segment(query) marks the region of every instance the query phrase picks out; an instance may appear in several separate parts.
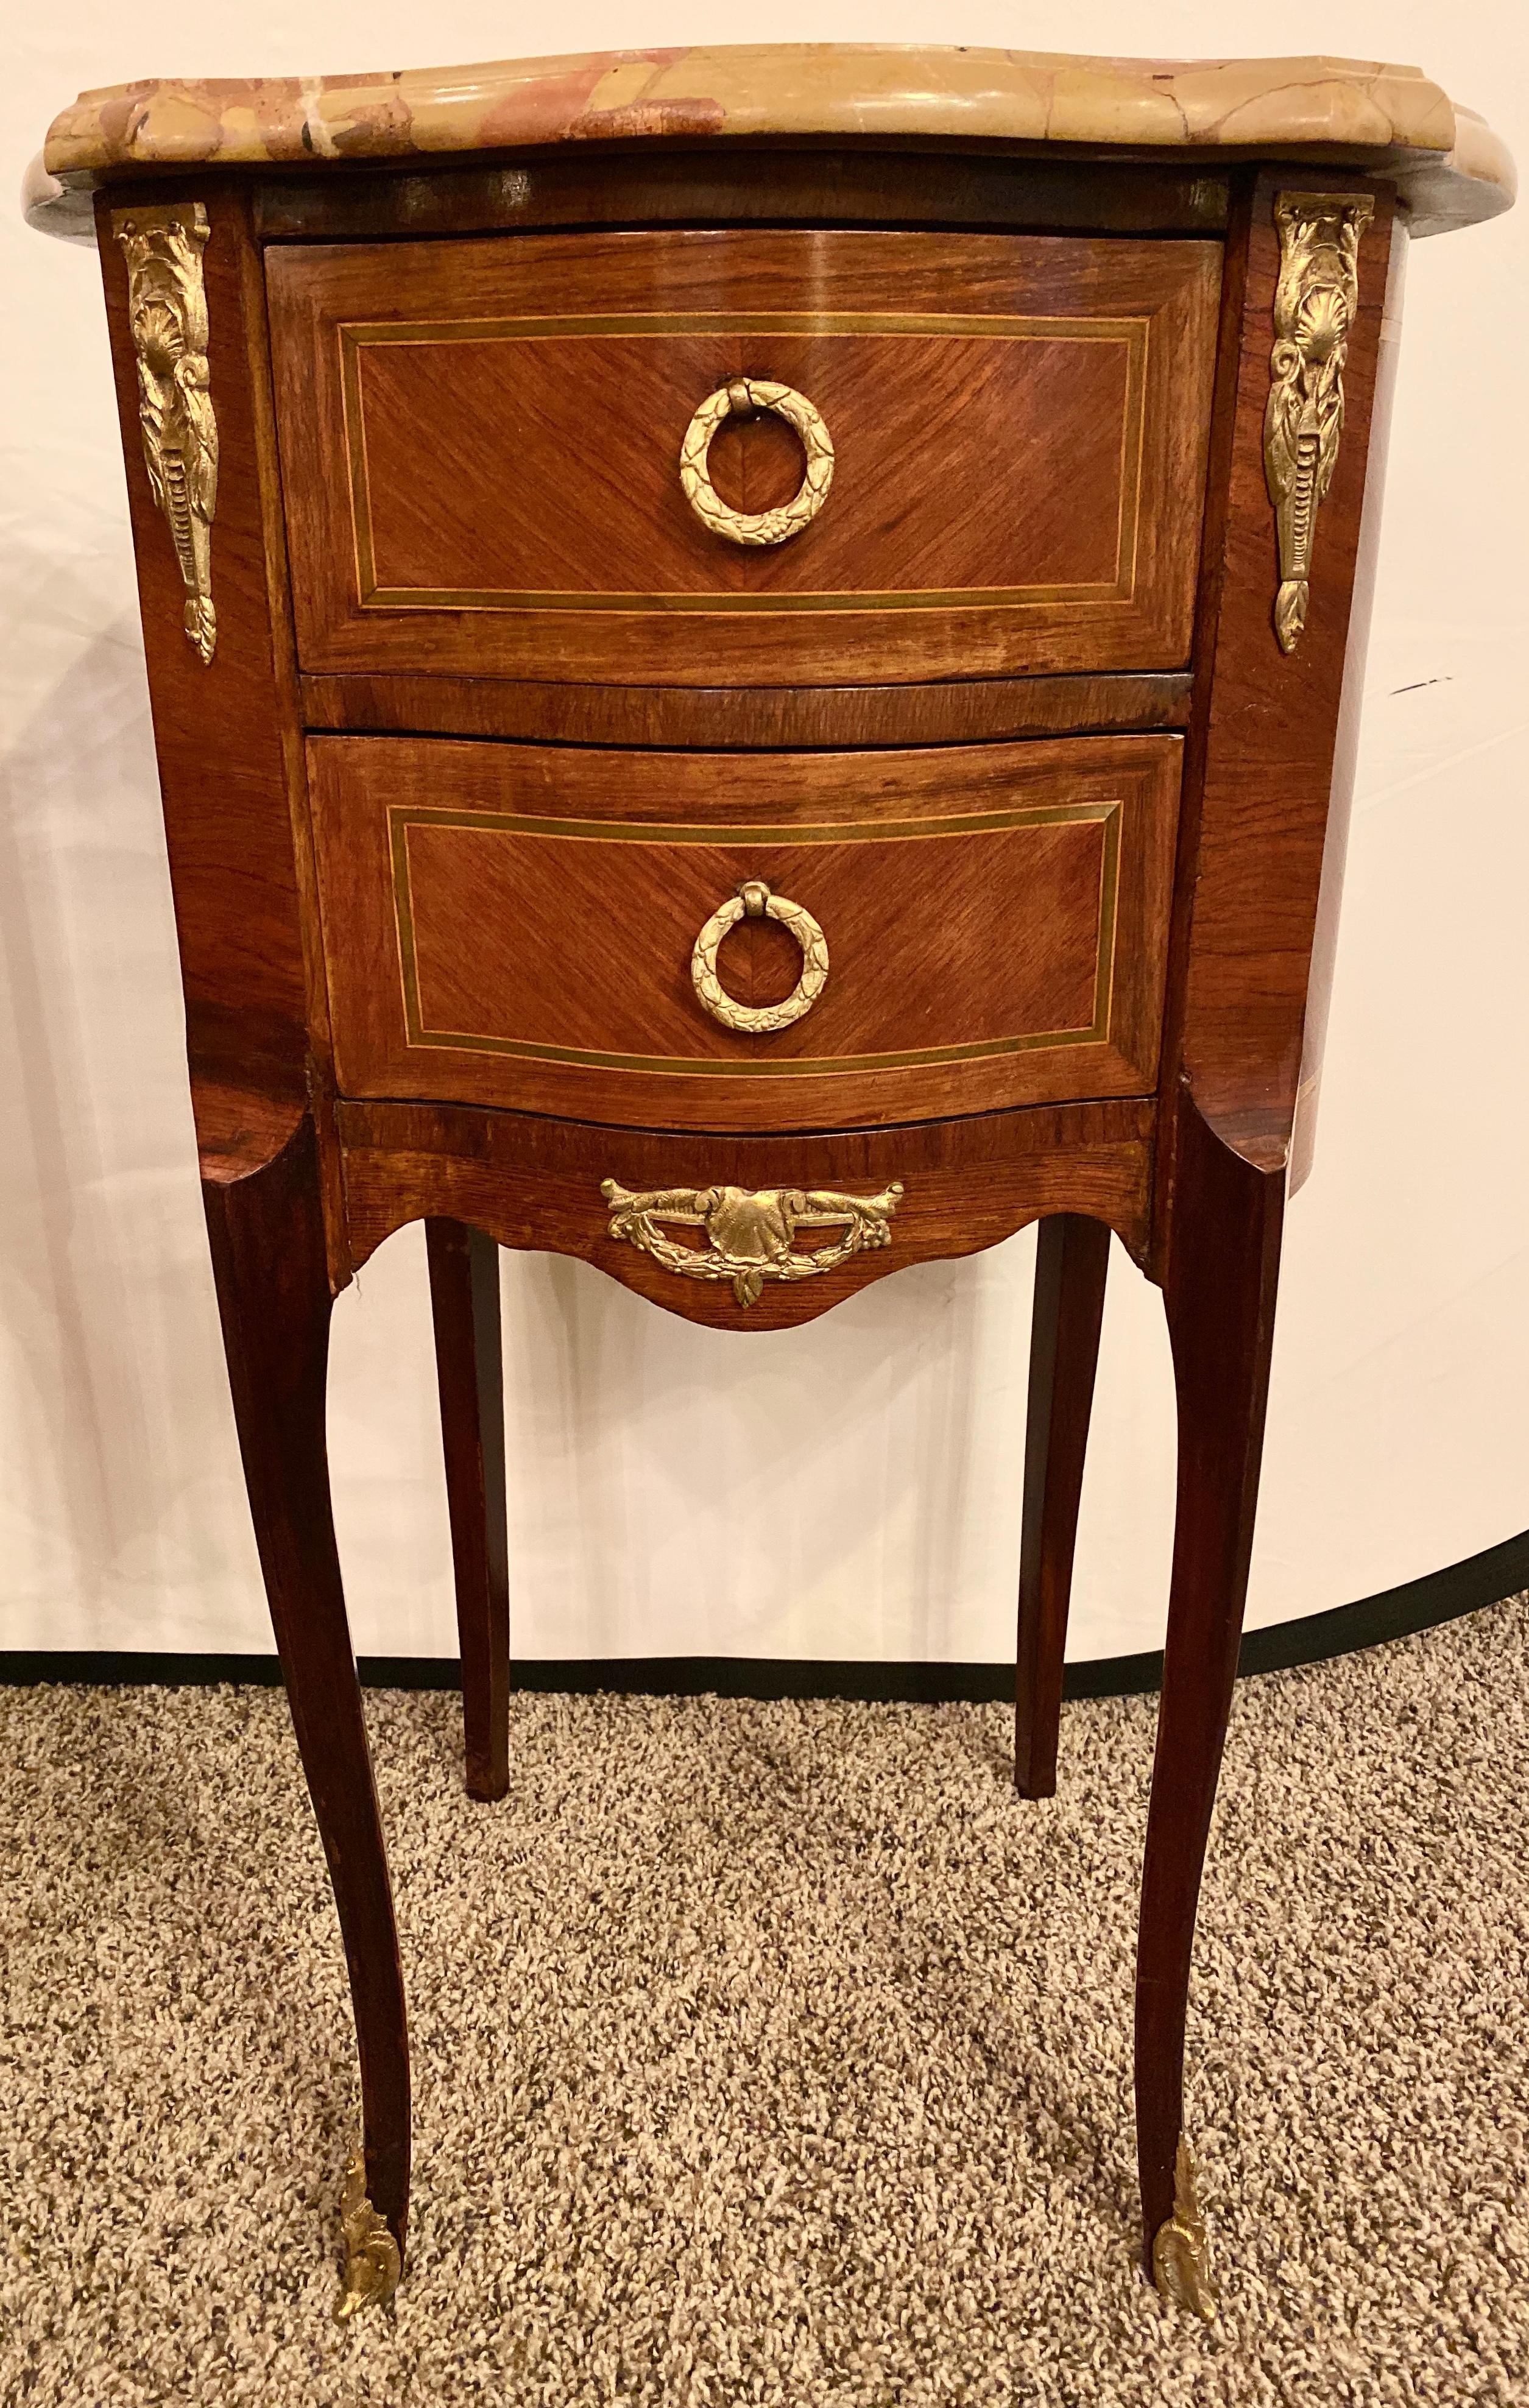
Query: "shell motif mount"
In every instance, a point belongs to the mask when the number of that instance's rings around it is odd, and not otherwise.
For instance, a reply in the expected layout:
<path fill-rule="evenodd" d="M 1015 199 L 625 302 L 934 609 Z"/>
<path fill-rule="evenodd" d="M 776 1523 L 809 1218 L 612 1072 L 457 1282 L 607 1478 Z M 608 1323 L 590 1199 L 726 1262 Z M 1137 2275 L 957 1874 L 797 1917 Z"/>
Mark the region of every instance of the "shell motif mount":
<path fill-rule="evenodd" d="M 734 1185 L 638 1192 L 607 1178 L 600 1190 L 610 1211 L 609 1235 L 648 1254 L 664 1268 L 687 1279 L 731 1283 L 736 1304 L 747 1309 L 758 1300 L 766 1281 L 797 1282 L 830 1272 L 857 1253 L 892 1243 L 891 1219 L 905 1190 L 895 1182 L 875 1197 L 858 1197 L 834 1191 L 773 1190 L 750 1191 Z M 796 1249 L 799 1228 L 842 1227 L 838 1240 L 814 1250 Z M 705 1230 L 707 1249 L 694 1248 L 664 1233 L 663 1223 Z"/>
<path fill-rule="evenodd" d="M 343 2288 L 334 2313 L 339 2321 L 347 2321 L 359 2308 L 374 2302 L 384 2306 L 394 2293 L 401 2275 L 401 2256 L 396 2237 L 374 2208 L 366 2191 L 364 2153 L 356 2151 L 348 2161 L 344 2181 L 341 2224 L 344 2251 Z"/>
<path fill-rule="evenodd" d="M 128 320 L 137 368 L 140 430 L 151 496 L 168 524 L 186 595 L 183 620 L 186 636 L 205 665 L 211 662 L 218 636 L 211 593 L 210 538 L 217 500 L 219 436 L 209 388 L 208 325 L 203 263 L 210 225 L 202 203 L 114 211 L 113 231 L 125 254 L 129 287 Z"/>
<path fill-rule="evenodd" d="M 1275 339 L 1270 359 L 1271 387 L 1265 416 L 1265 474 L 1277 522 L 1280 581 L 1272 615 L 1282 652 L 1293 652 L 1305 629 L 1317 518 L 1336 470 L 1344 420 L 1344 377 L 1350 334 L 1358 305 L 1358 253 L 1361 238 L 1375 211 L 1369 195 L 1280 193 L 1274 203 L 1282 260 L 1274 300 Z"/>
<path fill-rule="evenodd" d="M 762 1035 L 779 1032 L 804 1017 L 820 996 L 827 982 L 830 959 L 822 927 L 806 908 L 775 894 L 764 881 L 750 880 L 707 920 L 696 939 L 692 956 L 693 982 L 698 1000 L 710 1016 L 737 1034 Z M 802 968 L 795 989 L 779 1003 L 759 1007 L 741 1005 L 722 986 L 718 966 L 719 948 L 725 936 L 745 917 L 768 917 L 785 925 L 802 953 Z"/>
<path fill-rule="evenodd" d="M 1176 2157 L 1174 2212 L 1154 2235 L 1151 2252 L 1152 2277 L 1158 2292 L 1173 2305 L 1192 2311 L 1207 2322 L 1215 2318 L 1220 2301 L 1209 2273 L 1207 2232 L 1197 2196 L 1193 2163 L 1185 2138 L 1180 2134 Z"/>
<path fill-rule="evenodd" d="M 743 547 L 772 547 L 801 533 L 817 515 L 826 498 L 835 470 L 834 445 L 820 413 L 806 397 L 788 385 L 770 380 L 738 378 L 714 391 L 697 408 L 688 425 L 679 452 L 679 478 L 686 498 L 705 527 L 717 536 Z M 740 513 L 722 500 L 711 481 L 708 466 L 709 447 L 719 427 L 731 413 L 749 418 L 763 410 L 777 413 L 793 427 L 805 452 L 805 472 L 797 493 L 789 503 L 760 513 Z"/>

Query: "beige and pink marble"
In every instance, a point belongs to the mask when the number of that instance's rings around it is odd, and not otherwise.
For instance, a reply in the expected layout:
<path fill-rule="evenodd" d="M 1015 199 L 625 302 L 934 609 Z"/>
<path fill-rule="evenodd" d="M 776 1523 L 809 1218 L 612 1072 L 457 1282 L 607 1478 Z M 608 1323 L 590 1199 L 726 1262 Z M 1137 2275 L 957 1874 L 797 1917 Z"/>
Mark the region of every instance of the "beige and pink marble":
<path fill-rule="evenodd" d="M 202 81 L 157 79 L 84 93 L 53 122 L 27 198 L 32 221 L 66 234 L 80 217 L 67 196 L 121 168 L 399 160 L 586 140 L 779 136 L 906 136 L 1274 153 L 1325 148 L 1417 180 L 1420 233 L 1494 214 L 1513 199 L 1513 165 L 1493 135 L 1414 67 L 1322 57 L 1186 62 L 1100 58 L 993 50 L 881 45 L 779 44 L 645 50 L 349 77 Z"/>

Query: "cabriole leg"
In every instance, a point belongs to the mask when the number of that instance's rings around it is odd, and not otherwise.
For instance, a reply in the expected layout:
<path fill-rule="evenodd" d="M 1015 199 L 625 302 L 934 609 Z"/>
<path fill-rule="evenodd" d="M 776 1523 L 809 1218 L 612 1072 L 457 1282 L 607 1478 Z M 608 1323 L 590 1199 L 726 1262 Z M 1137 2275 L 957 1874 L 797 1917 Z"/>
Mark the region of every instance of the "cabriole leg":
<path fill-rule="evenodd" d="M 1179 1426 L 1178 1502 L 1167 1633 L 1145 1856 L 1136 1977 L 1136 2094 L 1145 2265 L 1164 2294 L 1209 2316 L 1215 2305 L 1182 2118 L 1187 1994 L 1198 1894 L 1236 1672 L 1251 1546 L 1265 1412 L 1284 1194 L 1284 1173 L 1258 1170 L 1217 1140 L 1187 1100 L 1179 1100 L 1165 1297 L 1175 1368 Z"/>
<path fill-rule="evenodd" d="M 326 1454 L 325 1397 L 330 1311 L 316 1139 L 307 1119 L 275 1159 L 240 1180 L 204 1180 L 204 1196 L 239 1441 L 265 1587 L 300 1753 L 331 1874 L 347 1960 L 359 2051 L 364 2126 L 364 2159 L 348 2179 L 345 2203 L 346 2286 L 338 2312 L 390 2294 L 398 2278 L 406 2235 L 409 2175 L 409 2077 L 405 2002 L 386 1858 L 333 1526 Z"/>
<path fill-rule="evenodd" d="M 425 1225 L 459 1629 L 467 1793 L 482 1801 L 503 1799 L 508 1786 L 508 1637 L 507 1554 L 499 1250 L 493 1240 L 451 1219 L 432 1218 Z"/>
<path fill-rule="evenodd" d="M 1074 1555 L 1107 1271 L 1109 1231 L 1106 1224 L 1065 1213 L 1042 1221 L 1038 1232 L 1026 1428 L 1016 1679 L 1015 1779 L 1019 1794 L 1036 1799 L 1054 1794 L 1065 1654 Z"/>

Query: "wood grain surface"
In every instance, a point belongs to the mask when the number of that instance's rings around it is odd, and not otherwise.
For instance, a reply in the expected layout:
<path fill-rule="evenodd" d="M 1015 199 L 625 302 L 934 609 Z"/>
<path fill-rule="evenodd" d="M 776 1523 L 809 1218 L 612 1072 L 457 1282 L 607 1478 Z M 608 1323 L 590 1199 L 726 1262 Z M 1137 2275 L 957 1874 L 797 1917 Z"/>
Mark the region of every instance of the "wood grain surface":
<path fill-rule="evenodd" d="M 1195 659 L 1195 701 L 1187 745 L 1173 992 L 1182 1001 L 1170 1015 L 1169 1076 L 1181 1068 L 1202 1113 L 1225 1141 L 1265 1168 L 1285 1161 L 1294 1114 L 1368 452 L 1368 432 L 1390 255 L 1392 200 L 1375 190 L 1375 218 L 1360 244 L 1358 313 L 1349 340 L 1344 425 L 1334 480 L 1318 517 L 1307 630 L 1293 652 L 1281 652 L 1271 622 L 1279 574 L 1273 511 L 1265 477 L 1264 435 L 1279 251 L 1272 208 L 1279 190 L 1373 190 L 1350 177 L 1313 179 L 1294 172 L 1262 176 L 1244 196 L 1231 243 Z"/>
<path fill-rule="evenodd" d="M 1191 679 L 1183 672 L 953 680 L 934 683 L 831 687 L 632 687 L 502 679 L 380 675 L 307 676 L 301 680 L 303 709 L 311 730 L 404 733 L 655 747 L 834 749 L 1010 740 L 1027 736 L 1181 728 L 1189 716 Z"/>
<path fill-rule="evenodd" d="M 1109 1231 L 1099 1220 L 1061 1213 L 1041 1223 L 1037 1244 L 1026 1412 L 1016 1667 L 1015 1784 L 1020 1796 L 1038 1799 L 1055 1794 L 1061 1705 L 1073 1567 L 1108 1267 Z"/>
<path fill-rule="evenodd" d="M 889 753 L 663 754 L 357 738 L 312 738 L 311 775 L 342 1093 L 466 1100 L 640 1125 L 723 1128 L 837 1126 L 1073 1097 L 1149 1092 L 1155 1082 L 1179 739 L 1152 736 Z M 749 879 L 760 879 L 818 918 L 830 950 L 827 986 L 805 1019 L 768 1037 L 732 1032 L 702 1010 L 692 982 L 692 951 L 705 923 Z M 801 959 L 786 930 L 771 924 L 734 931 L 718 959 L 723 986 L 744 1004 L 777 1001 L 794 985 Z"/>
<path fill-rule="evenodd" d="M 410 2076 L 405 1996 L 384 1843 L 336 1542 L 326 1451 L 326 1389 L 331 1308 L 318 1143 L 312 1121 L 305 1117 L 283 1149 L 255 1171 L 235 1179 L 204 1181 L 203 1196 L 243 1469 L 266 1594 L 300 1754 L 329 1870 L 345 1952 L 357 2037 L 367 2196 L 405 2249 L 410 2172 Z"/>
<path fill-rule="evenodd" d="M 505 1797 L 508 1786 L 509 1623 L 504 1383 L 498 1248 L 491 1240 L 453 1220 L 429 1218 L 425 1232 L 461 1661 L 466 1787 L 469 1796 L 486 1802 Z"/>
<path fill-rule="evenodd" d="M 1227 167 L 1210 152 L 1192 162 L 1093 160 L 1082 175 L 1075 163 L 1037 153 L 892 140 L 862 140 L 851 149 L 732 140 L 695 147 L 585 141 L 560 154 L 544 149 L 458 165 L 436 155 L 426 172 L 326 162 L 316 171 L 252 179 L 257 228 L 264 239 L 350 241 L 586 226 L 790 224 L 902 228 L 912 224 L 1014 231 L 1215 235 L 1226 224 Z"/>
<path fill-rule="evenodd" d="M 1136 1993 L 1135 2081 L 1144 2267 L 1150 2273 L 1153 2238 L 1174 2208 L 1176 2151 L 1184 2125 L 1184 2057 L 1193 1945 L 1199 1892 L 1237 1664 L 1263 1451 L 1286 1184 L 1283 1169 L 1261 1170 L 1216 1136 L 1185 1093 L 1179 1097 L 1168 1142 L 1175 1203 L 1165 1294 L 1176 1385 L 1178 1480 L 1170 1596 L 1139 1914 Z"/>
<path fill-rule="evenodd" d="M 1360 518 L 1342 689 L 1339 703 L 1311 950 L 1308 966 L 1300 1068 L 1290 1142 L 1290 1191 L 1293 1196 L 1304 1183 L 1312 1167 L 1323 1057 L 1337 946 L 1339 917 L 1365 694 L 1365 666 L 1379 554 L 1384 493 L 1383 469 L 1366 480 Z M 1410 237 L 1400 215 L 1392 221 L 1389 263 L 1369 424 L 1371 456 L 1383 465 L 1400 350 L 1403 292 Z M 1368 273 L 1379 273 L 1379 252 L 1365 263 Z"/>
<path fill-rule="evenodd" d="M 688 684 L 821 682 L 1093 668 L 1175 669 L 1188 658 L 1220 252 L 1214 242 L 700 229 L 371 246 L 272 247 L 267 263 L 300 651 L 307 670 L 384 669 Z M 837 460 L 828 501 L 807 532 L 773 549 L 735 547 L 701 524 L 680 489 L 677 458 L 691 414 L 713 390 L 740 375 L 775 378 L 807 394 L 828 423 Z M 757 510 L 787 497 L 802 475 L 796 438 L 778 418 L 729 421 L 712 448 L 716 486 L 733 507 Z"/>
<path fill-rule="evenodd" d="M 221 1147 L 242 1119 L 252 1139 L 251 1163 L 286 1142 L 304 1109 L 310 1020 L 318 1019 L 305 976 L 304 900 L 293 817 L 303 789 L 295 685 L 284 590 L 284 548 L 267 412 L 264 292 L 248 222 L 249 194 L 215 181 L 197 186 L 211 225 L 203 259 L 209 330 L 207 352 L 220 443 L 218 506 L 212 532 L 211 576 L 219 635 L 212 661 L 204 664 L 182 632 L 184 592 L 170 533 L 150 490 L 139 427 L 137 369 L 127 322 L 128 280 L 123 252 L 111 229 L 113 208 L 192 200 L 184 186 L 160 179 L 101 195 L 97 222 L 185 1005 L 193 1091 L 222 1090 Z"/>
<path fill-rule="evenodd" d="M 1079 1212 L 1108 1223 L 1139 1260 L 1147 1240 L 1154 1106 L 1136 1100 L 978 1115 L 898 1128 L 861 1128 L 830 1135 L 684 1135 L 608 1127 L 466 1106 L 343 1101 L 336 1110 L 350 1212 L 350 1239 L 359 1266 L 392 1231 L 422 1217 L 447 1216 L 483 1230 L 506 1246 L 579 1255 L 670 1312 L 725 1330 L 771 1329 L 813 1319 L 868 1283 L 914 1262 L 975 1253 L 1050 1212 Z M 795 1284 L 767 1283 L 756 1305 L 741 1309 L 727 1285 L 703 1284 L 667 1270 L 630 1243 L 611 1239 L 600 1184 L 609 1177 L 635 1191 L 735 1183 L 748 1190 L 826 1188 L 867 1196 L 902 1182 L 890 1246 L 859 1254 L 834 1270 Z"/>

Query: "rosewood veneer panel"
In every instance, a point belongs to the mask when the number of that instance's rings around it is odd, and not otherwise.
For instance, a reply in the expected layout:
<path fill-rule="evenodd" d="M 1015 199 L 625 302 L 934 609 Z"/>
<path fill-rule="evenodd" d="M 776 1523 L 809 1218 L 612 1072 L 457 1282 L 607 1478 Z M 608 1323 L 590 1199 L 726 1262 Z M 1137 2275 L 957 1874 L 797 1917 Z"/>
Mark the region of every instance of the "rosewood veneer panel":
<path fill-rule="evenodd" d="M 1147 1241 L 1154 1104 L 1117 1100 L 977 1115 L 903 1127 L 849 1129 L 831 1136 L 645 1132 L 471 1107 L 342 1100 L 336 1110 L 355 1260 L 359 1266 L 392 1231 L 420 1217 L 444 1215 L 483 1229 L 507 1247 L 576 1254 L 669 1312 L 720 1329 L 741 1331 L 793 1326 L 815 1318 L 865 1284 L 917 1261 L 965 1254 L 1000 1241 L 1045 1213 L 1081 1212 L 1111 1226 L 1138 1258 Z M 767 1283 L 754 1304 L 741 1311 L 729 1286 L 679 1279 L 640 1250 L 612 1237 L 601 1183 L 609 1177 L 636 1191 L 677 1185 L 850 1189 L 859 1195 L 903 1183 L 887 1246 L 861 1251 L 822 1276 L 797 1283 Z"/>
<path fill-rule="evenodd" d="M 129 319 L 128 273 L 107 200 L 98 209 L 101 266 L 121 414 L 141 612 L 199 1128 L 207 1150 L 261 1158 L 292 1133 L 306 1096 L 306 1058 L 316 1035 L 322 1052 L 322 989 L 305 977 L 305 867 L 294 830 L 302 782 L 259 257 L 249 230 L 249 194 L 212 187 L 207 205 L 210 229 L 203 262 L 221 452 L 215 577 L 218 642 L 206 664 L 183 635 L 185 587 L 147 475 L 139 426 L 139 379 Z M 150 206 L 166 196 L 164 183 L 136 188 Z M 250 1143 L 236 1144 L 218 1123 L 231 1118 Z M 226 1113 L 213 1100 L 232 1091 Z"/>
<path fill-rule="evenodd" d="M 1217 234 L 1227 221 L 1228 179 L 1224 164 L 1201 157 L 1189 165 L 1094 163 L 1085 178 L 1069 163 L 969 147 L 866 148 L 851 150 L 738 142 L 685 150 L 580 140 L 576 149 L 528 150 L 465 166 L 439 157 L 428 175 L 367 166 L 336 174 L 332 162 L 305 176 L 289 169 L 254 187 L 255 224 L 264 239 L 359 240 L 540 230 L 562 226 L 780 224 L 907 226 L 1188 235 Z"/>
<path fill-rule="evenodd" d="M 302 679 L 303 705 L 309 727 L 338 732 L 387 732 L 649 746 L 835 748 L 970 742 L 1047 735 L 1182 727 L 1188 720 L 1192 681 L 1186 672 L 1128 675 L 1079 675 L 875 686 L 777 688 L 574 686 L 564 681 L 359 674 Z"/>
<path fill-rule="evenodd" d="M 605 1121 L 675 1127 L 837 1126 L 1090 1096 L 1148 1093 L 1154 1083 L 1169 910 L 1179 742 L 1150 735 L 889 754 L 638 754 L 362 738 L 309 739 L 322 894 L 342 1093 L 479 1101 Z M 691 952 L 706 921 L 750 878 L 807 909 L 822 924 L 831 961 L 825 991 L 803 1020 L 767 1036 L 731 1031 L 703 1010 L 691 982 Z M 784 928 L 746 923 L 722 944 L 722 984 L 741 1003 L 778 1002 L 795 983 L 800 956 Z"/>
<path fill-rule="evenodd" d="M 1340 887 L 1353 744 L 1334 770 L 1345 677 L 1352 702 L 1362 684 L 1371 578 L 1355 586 L 1379 356 L 1392 260 L 1393 199 L 1349 176 L 1325 179 L 1322 189 L 1365 193 L 1374 210 L 1358 244 L 1357 301 L 1346 343 L 1341 440 L 1317 519 L 1308 622 L 1295 649 L 1285 652 L 1273 637 L 1270 608 L 1281 574 L 1265 460 L 1274 294 L 1281 262 L 1274 203 L 1293 179 L 1270 173 L 1241 199 L 1233 275 L 1246 305 L 1226 314 L 1195 666 L 1195 700 L 1187 744 L 1179 958 L 1172 982 L 1183 1023 L 1168 1052 L 1179 1051 L 1188 1093 L 1219 1137 L 1265 1170 L 1286 1161 L 1294 1121 L 1308 1020 L 1310 963 L 1323 880 L 1331 909 Z M 1325 996 L 1320 999 L 1311 1033 L 1319 1041 Z"/>

